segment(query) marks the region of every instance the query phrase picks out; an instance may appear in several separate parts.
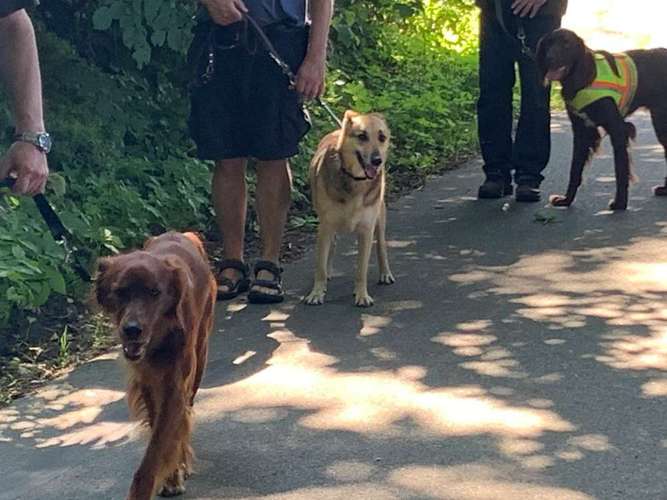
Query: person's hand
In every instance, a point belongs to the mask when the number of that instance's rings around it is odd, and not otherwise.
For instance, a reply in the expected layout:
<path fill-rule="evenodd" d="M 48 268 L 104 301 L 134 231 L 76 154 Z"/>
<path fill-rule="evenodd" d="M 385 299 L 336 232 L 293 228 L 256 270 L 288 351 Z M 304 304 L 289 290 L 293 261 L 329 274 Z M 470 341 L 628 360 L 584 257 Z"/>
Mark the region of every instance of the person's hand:
<path fill-rule="evenodd" d="M 46 154 L 38 150 L 34 145 L 24 142 L 15 142 L 0 160 L 0 181 L 11 175 L 17 179 L 12 189 L 15 194 L 33 196 L 43 192 L 47 181 L 49 172 L 47 163 Z"/>
<path fill-rule="evenodd" d="M 214 23 L 224 26 L 238 22 L 242 20 L 244 14 L 247 14 L 248 10 L 242 0 L 202 0 L 202 3 L 205 7 Z"/>
<path fill-rule="evenodd" d="M 314 99 L 322 96 L 324 92 L 326 65 L 326 61 L 324 57 L 311 57 L 307 55 L 297 73 L 295 89 L 307 99 Z"/>
<path fill-rule="evenodd" d="M 511 6 L 511 8 L 514 14 L 522 18 L 528 16 L 531 18 L 535 17 L 541 8 L 548 0 L 514 0 Z"/>

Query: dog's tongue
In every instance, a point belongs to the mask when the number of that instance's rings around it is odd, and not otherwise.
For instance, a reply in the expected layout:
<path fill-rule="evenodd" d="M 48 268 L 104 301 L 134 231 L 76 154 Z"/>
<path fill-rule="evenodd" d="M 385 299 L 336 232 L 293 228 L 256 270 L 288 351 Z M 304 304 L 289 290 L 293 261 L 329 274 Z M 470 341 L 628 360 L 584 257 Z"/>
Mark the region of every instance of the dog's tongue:
<path fill-rule="evenodd" d="M 373 165 L 365 165 L 364 169 L 366 176 L 370 179 L 374 179 L 377 175 L 378 171 L 378 167 L 377 167 Z"/>

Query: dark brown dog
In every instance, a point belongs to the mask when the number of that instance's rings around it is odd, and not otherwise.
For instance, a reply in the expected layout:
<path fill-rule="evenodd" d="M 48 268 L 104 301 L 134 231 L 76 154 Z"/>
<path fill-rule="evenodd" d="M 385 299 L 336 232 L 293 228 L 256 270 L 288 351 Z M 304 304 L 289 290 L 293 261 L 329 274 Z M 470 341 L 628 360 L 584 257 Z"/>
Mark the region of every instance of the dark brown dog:
<path fill-rule="evenodd" d="M 667 155 L 667 49 L 635 50 L 625 52 L 636 65 L 638 83 L 634 97 L 628 104 L 627 112 L 624 117 L 613 98 L 607 97 L 594 102 L 578 112 L 573 109 L 572 102 L 579 91 L 590 86 L 596 78 L 595 52 L 588 48 L 582 39 L 572 31 L 560 29 L 544 37 L 537 46 L 537 63 L 544 81 L 561 81 L 562 93 L 573 126 L 574 144 L 569 185 L 565 196 L 555 195 L 550 200 L 554 206 L 570 206 L 581 183 L 583 168 L 597 150 L 601 141 L 600 128 L 604 129 L 610 137 L 613 146 L 617 189 L 615 197 L 610 204 L 611 210 L 623 210 L 627 208 L 629 182 L 631 178 L 630 161 L 628 150 L 629 139 L 634 139 L 637 130 L 624 119 L 638 109 L 644 107 L 650 111 L 655 132 Z M 601 52 L 614 71 L 618 75 L 618 68 L 611 53 Z M 667 178 L 665 185 L 655 188 L 655 195 L 667 196 Z"/>
<path fill-rule="evenodd" d="M 128 403 L 132 414 L 148 423 L 152 434 L 142 463 L 135 474 L 128 497 L 132 500 L 150 500 L 158 489 L 161 496 L 172 496 L 185 492 L 184 481 L 191 471 L 192 455 L 190 440 L 192 425 L 191 409 L 206 363 L 209 333 L 212 327 L 214 306 L 216 298 L 216 283 L 209 269 L 207 257 L 200 240 L 195 234 L 171 232 L 149 240 L 143 250 L 100 260 L 96 283 L 96 299 L 104 311 L 110 315 L 117 326 L 125 357 L 129 363 Z"/>

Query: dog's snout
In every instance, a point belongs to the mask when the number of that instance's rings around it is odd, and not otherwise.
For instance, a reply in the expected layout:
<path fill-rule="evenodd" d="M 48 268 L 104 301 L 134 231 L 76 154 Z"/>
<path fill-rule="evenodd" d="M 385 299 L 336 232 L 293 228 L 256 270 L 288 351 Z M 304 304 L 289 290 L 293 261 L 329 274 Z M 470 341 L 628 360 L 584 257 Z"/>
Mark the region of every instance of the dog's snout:
<path fill-rule="evenodd" d="M 374 166 L 378 167 L 382 165 L 383 161 L 382 157 L 379 152 L 374 152 L 371 157 L 371 164 Z"/>
<path fill-rule="evenodd" d="M 141 326 L 138 322 L 134 321 L 128 321 L 123 327 L 122 331 L 125 336 L 129 339 L 136 339 L 142 332 Z"/>

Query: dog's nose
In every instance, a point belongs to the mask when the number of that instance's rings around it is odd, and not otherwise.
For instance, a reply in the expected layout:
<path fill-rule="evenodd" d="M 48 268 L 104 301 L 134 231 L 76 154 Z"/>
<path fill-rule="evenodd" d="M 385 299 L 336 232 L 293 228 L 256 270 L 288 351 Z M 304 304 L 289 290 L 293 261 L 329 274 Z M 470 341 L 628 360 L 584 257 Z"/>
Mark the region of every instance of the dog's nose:
<path fill-rule="evenodd" d="M 382 157 L 378 154 L 373 154 L 371 157 L 371 164 L 374 166 L 379 167 L 383 162 L 383 161 Z"/>
<path fill-rule="evenodd" d="M 135 339 L 142 333 L 142 329 L 138 322 L 134 321 L 128 321 L 123 327 L 123 334 L 129 339 Z"/>

